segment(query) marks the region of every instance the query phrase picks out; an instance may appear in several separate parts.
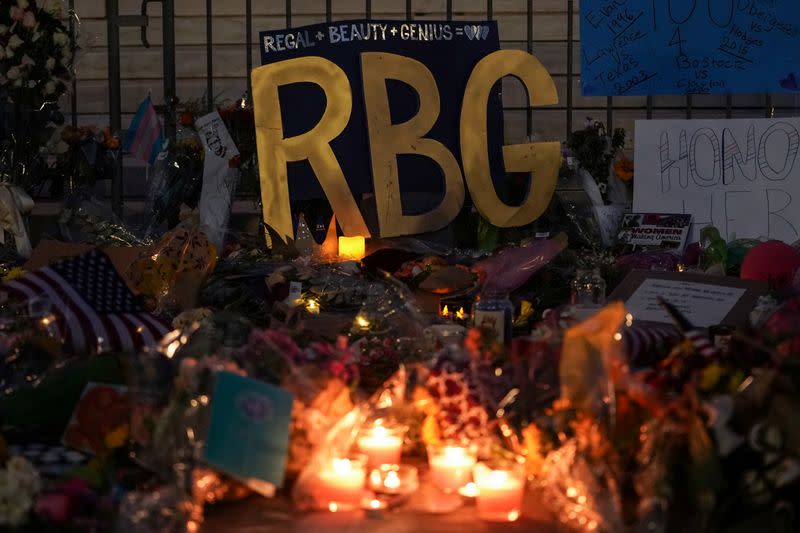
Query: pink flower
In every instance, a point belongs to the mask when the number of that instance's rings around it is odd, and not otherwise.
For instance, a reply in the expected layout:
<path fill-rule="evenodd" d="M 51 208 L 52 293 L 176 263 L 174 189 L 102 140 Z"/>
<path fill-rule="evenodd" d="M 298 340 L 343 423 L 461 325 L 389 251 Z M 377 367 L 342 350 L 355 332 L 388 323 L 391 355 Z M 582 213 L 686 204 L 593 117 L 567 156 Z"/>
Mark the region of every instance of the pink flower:
<path fill-rule="evenodd" d="M 12 6 L 10 10 L 10 16 L 13 20 L 18 21 L 22 21 L 25 15 L 25 11 L 16 6 Z"/>
<path fill-rule="evenodd" d="M 35 15 L 32 11 L 25 11 L 22 21 L 23 27 L 30 29 L 36 27 L 37 23 Z"/>
<path fill-rule="evenodd" d="M 72 498 L 66 494 L 58 493 L 41 495 L 36 501 L 34 505 L 34 511 L 49 521 L 57 523 L 62 523 L 66 522 L 71 518 L 72 510 Z"/>
<path fill-rule="evenodd" d="M 20 77 L 20 72 L 19 68 L 15 66 L 16 67 L 11 67 L 6 74 L 7 78 L 11 80 L 16 80 Z"/>
<path fill-rule="evenodd" d="M 27 54 L 23 55 L 23 56 L 21 60 L 20 66 L 24 67 L 25 66 L 31 66 L 35 65 L 34 59 L 30 58 Z"/>

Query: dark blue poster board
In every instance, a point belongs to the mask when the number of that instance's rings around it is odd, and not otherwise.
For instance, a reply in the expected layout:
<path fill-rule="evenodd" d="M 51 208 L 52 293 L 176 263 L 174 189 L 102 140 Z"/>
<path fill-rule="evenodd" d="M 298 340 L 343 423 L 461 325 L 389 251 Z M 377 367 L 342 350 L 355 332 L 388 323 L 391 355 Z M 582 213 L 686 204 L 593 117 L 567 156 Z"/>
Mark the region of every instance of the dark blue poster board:
<path fill-rule="evenodd" d="M 313 25 L 260 33 L 261 60 L 264 65 L 298 57 L 317 56 L 330 60 L 342 69 L 350 80 L 353 102 L 351 118 L 345 130 L 331 144 L 353 194 L 359 195 L 373 190 L 368 134 L 363 94 L 360 54 L 364 52 L 388 52 L 412 58 L 424 64 L 432 73 L 439 90 L 441 106 L 439 118 L 427 136 L 443 143 L 460 162 L 459 129 L 463 94 L 471 72 L 479 60 L 500 48 L 496 22 L 355 20 Z M 322 116 L 326 100 L 320 88 L 311 84 L 295 84 L 281 87 L 279 93 L 285 136 L 294 136 L 310 130 Z M 423 192 L 444 194 L 444 181 L 437 163 L 421 156 L 398 155 L 398 166 L 402 192 Z M 492 176 L 496 184 L 504 179 L 502 157 L 503 131 L 502 103 L 499 83 L 495 89 L 495 98 L 490 99 L 486 124 Z M 289 163 L 289 191 L 292 200 L 324 198 L 324 194 L 308 162 Z M 414 90 L 402 82 L 387 80 L 387 87 L 393 123 L 401 123 L 412 117 L 418 111 L 418 100 Z M 406 215 L 426 210 L 431 206 L 414 206 L 403 204 Z"/>
<path fill-rule="evenodd" d="M 774 93 L 797 91 L 800 83 L 800 0 L 582 0 L 580 8 L 582 91 L 585 96 L 681 94 Z"/>

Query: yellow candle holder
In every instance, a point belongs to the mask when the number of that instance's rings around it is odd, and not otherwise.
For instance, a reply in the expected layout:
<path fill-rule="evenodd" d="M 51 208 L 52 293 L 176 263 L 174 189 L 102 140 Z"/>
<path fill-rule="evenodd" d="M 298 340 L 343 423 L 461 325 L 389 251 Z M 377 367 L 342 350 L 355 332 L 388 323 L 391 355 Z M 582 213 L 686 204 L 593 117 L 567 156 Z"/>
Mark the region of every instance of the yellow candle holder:
<path fill-rule="evenodd" d="M 361 236 L 348 237 L 344 236 L 339 236 L 339 249 L 338 254 L 341 259 L 359 261 L 365 257 L 365 237 Z"/>

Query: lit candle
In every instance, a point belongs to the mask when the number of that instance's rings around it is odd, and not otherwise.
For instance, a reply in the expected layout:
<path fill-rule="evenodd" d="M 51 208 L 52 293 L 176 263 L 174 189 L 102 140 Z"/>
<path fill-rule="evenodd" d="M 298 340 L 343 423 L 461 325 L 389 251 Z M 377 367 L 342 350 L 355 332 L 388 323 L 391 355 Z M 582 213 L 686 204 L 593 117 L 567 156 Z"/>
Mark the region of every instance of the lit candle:
<path fill-rule="evenodd" d="M 412 493 L 419 487 L 417 467 L 409 465 L 385 464 L 377 468 L 373 469 L 368 478 L 368 488 L 376 493 L 381 494 L 399 495 Z"/>
<path fill-rule="evenodd" d="M 314 299 L 308 299 L 305 306 L 306 310 L 311 314 L 315 314 L 315 315 L 320 313 L 320 307 L 318 302 Z"/>
<path fill-rule="evenodd" d="M 366 478 L 365 459 L 334 458 L 328 465 L 322 469 L 319 475 L 320 485 L 318 491 L 319 496 L 325 502 L 328 509 L 333 512 L 357 507 L 361 504 Z"/>
<path fill-rule="evenodd" d="M 464 447 L 454 446 L 447 446 L 437 447 L 431 446 L 428 450 L 430 473 L 432 483 L 438 488 L 446 492 L 455 492 L 471 480 L 472 471 L 477 461 L 475 451 Z"/>
<path fill-rule="evenodd" d="M 501 469 L 493 470 L 480 463 L 474 470 L 475 481 L 477 488 L 476 502 L 479 518 L 488 521 L 508 522 L 515 521 L 520 518 L 525 484 L 524 470 L 520 468 L 505 470 Z"/>
<path fill-rule="evenodd" d="M 360 261 L 365 255 L 365 238 L 362 236 L 349 237 L 343 236 L 339 236 L 339 257 L 346 260 L 351 260 Z"/>
<path fill-rule="evenodd" d="M 401 458 L 403 441 L 402 436 L 406 428 L 398 428 L 390 429 L 381 425 L 376 425 L 366 431 L 367 432 L 358 439 L 358 446 L 360 451 L 368 456 L 369 460 L 369 466 L 373 467 L 377 467 L 385 464 L 394 465 L 399 463 Z"/>

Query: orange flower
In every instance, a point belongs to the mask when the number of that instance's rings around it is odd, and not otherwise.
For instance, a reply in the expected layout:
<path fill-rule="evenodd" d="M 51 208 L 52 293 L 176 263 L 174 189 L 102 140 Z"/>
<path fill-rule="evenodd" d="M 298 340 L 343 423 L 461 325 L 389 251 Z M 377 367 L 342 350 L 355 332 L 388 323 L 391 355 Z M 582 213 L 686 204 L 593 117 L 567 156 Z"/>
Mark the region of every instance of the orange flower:
<path fill-rule="evenodd" d="M 614 170 L 615 174 L 618 178 L 624 182 L 629 182 L 633 179 L 634 175 L 634 162 L 627 158 L 620 158 L 614 165 Z"/>

